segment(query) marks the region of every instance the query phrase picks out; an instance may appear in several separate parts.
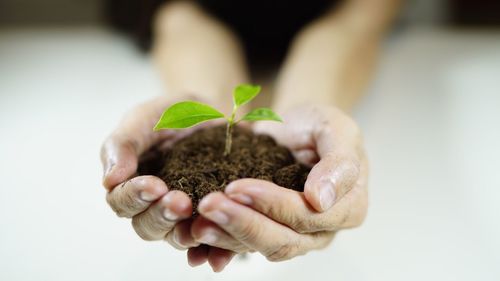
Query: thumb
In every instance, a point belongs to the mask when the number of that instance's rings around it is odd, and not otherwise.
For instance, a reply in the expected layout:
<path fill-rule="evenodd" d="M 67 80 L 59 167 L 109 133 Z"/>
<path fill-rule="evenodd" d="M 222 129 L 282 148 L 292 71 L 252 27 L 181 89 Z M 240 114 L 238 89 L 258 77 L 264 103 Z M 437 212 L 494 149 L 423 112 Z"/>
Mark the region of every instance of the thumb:
<path fill-rule="evenodd" d="M 309 203 L 318 211 L 321 212 L 328 210 L 348 192 L 353 188 L 360 175 L 360 156 L 358 152 L 360 146 L 361 138 L 359 130 L 355 123 L 349 118 L 342 114 L 336 114 L 332 116 L 330 122 L 326 122 L 323 126 L 318 126 L 313 130 L 312 135 L 320 160 L 311 170 L 306 181 L 304 189 L 304 194 Z"/>
<path fill-rule="evenodd" d="M 304 189 L 304 194 L 308 202 L 312 205 L 314 209 L 320 212 L 326 211 L 330 208 L 355 186 L 360 173 L 359 161 L 355 158 L 351 156 L 338 155 L 332 152 L 321 159 L 311 170 L 307 178 Z"/>
<path fill-rule="evenodd" d="M 109 192 L 115 186 L 124 181 L 134 174 L 136 172 L 138 164 L 138 156 L 140 152 L 137 143 L 130 138 L 117 135 L 112 135 L 106 140 L 101 149 L 101 160 L 104 172 L 103 179 L 103 185 Z"/>
<path fill-rule="evenodd" d="M 101 147 L 101 161 L 103 165 L 104 174 L 103 179 L 103 184 L 108 191 L 112 189 L 117 185 L 132 176 L 137 170 L 139 156 L 159 140 L 169 138 L 173 133 L 168 130 L 157 132 L 153 132 L 153 128 L 162 111 L 168 102 L 165 97 L 161 96 L 146 102 L 135 107 L 126 114 L 116 129 L 107 139 Z"/>

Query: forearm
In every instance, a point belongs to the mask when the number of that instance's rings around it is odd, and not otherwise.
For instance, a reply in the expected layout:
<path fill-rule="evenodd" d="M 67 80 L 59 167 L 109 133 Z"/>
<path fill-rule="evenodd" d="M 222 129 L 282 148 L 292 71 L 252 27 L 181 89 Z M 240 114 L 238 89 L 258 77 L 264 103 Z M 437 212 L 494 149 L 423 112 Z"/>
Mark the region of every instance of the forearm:
<path fill-rule="evenodd" d="M 236 85 L 247 81 L 248 77 L 242 49 L 235 37 L 226 27 L 208 15 L 193 3 L 189 2 L 174 2 L 164 6 L 157 16 L 155 27 L 155 40 L 153 50 L 153 56 L 160 70 L 160 74 L 170 95 L 195 94 L 209 100 L 215 100 L 219 102 L 232 101 L 227 97 Z"/>
<path fill-rule="evenodd" d="M 346 111 L 350 111 L 364 91 L 368 85 L 377 56 L 379 45 L 398 5 L 399 0 L 380 0 L 376 1 L 364 0 L 351 0 L 334 13 L 327 14 L 303 30 L 294 41 L 279 77 L 276 89 L 275 107 L 282 110 L 304 103 L 317 103 L 334 105 Z"/>

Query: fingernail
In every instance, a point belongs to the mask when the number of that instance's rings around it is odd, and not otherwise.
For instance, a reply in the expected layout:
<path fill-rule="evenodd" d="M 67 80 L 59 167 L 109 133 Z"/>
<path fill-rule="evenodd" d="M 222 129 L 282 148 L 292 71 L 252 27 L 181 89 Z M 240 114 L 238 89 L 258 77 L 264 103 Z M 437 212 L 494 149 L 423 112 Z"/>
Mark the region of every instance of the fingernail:
<path fill-rule="evenodd" d="M 108 160 L 108 163 L 111 163 L 109 164 L 104 167 L 103 178 L 103 179 L 107 177 L 106 176 L 110 173 L 112 169 L 115 165 L 116 164 L 110 161 L 112 160 Z"/>
<path fill-rule="evenodd" d="M 224 191 L 225 193 L 229 193 L 233 192 L 233 188 L 234 190 L 236 186 L 234 183 L 230 183 L 225 187 Z"/>
<path fill-rule="evenodd" d="M 331 180 L 327 179 L 322 181 L 320 185 L 319 196 L 320 204 L 322 209 L 325 210 L 329 209 L 334 203 L 335 199 L 335 191 L 334 186 Z"/>
<path fill-rule="evenodd" d="M 178 238 L 178 233 L 175 231 L 174 230 L 173 237 L 174 243 L 175 243 L 180 246 L 185 246 L 180 243 L 180 241 L 179 236 Z"/>
<path fill-rule="evenodd" d="M 216 242 L 218 238 L 216 234 L 212 232 L 206 232 L 208 233 L 204 233 L 200 239 L 197 240 L 205 244 L 212 245 Z"/>
<path fill-rule="evenodd" d="M 141 200 L 150 202 L 151 201 L 155 200 L 157 197 L 157 195 L 152 193 L 145 190 L 143 191 L 141 191 L 140 196 Z"/>
<path fill-rule="evenodd" d="M 225 225 L 225 224 L 229 223 L 229 219 L 227 215 L 221 211 L 215 210 L 217 211 L 211 211 L 204 214 L 205 217 L 214 222 L 221 225 Z"/>
<path fill-rule="evenodd" d="M 234 200 L 242 204 L 247 205 L 252 205 L 253 203 L 253 201 L 251 197 L 245 194 L 238 193 L 236 194 L 230 194 L 227 196 Z"/>
<path fill-rule="evenodd" d="M 175 221 L 178 220 L 179 216 L 173 212 L 168 208 L 165 208 L 163 212 L 163 217 L 167 220 L 171 221 Z"/>

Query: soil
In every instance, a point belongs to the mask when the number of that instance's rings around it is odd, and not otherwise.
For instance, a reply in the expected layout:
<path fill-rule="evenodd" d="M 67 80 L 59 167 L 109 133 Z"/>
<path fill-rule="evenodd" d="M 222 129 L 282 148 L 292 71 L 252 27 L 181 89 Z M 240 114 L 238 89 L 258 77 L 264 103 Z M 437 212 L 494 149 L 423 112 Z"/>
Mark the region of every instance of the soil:
<path fill-rule="evenodd" d="M 148 154 L 155 156 L 140 162 L 138 174 L 152 174 L 161 177 L 170 189 L 180 190 L 188 194 L 193 202 L 194 216 L 199 201 L 210 192 L 221 191 L 232 181 L 243 178 L 256 178 L 273 182 L 280 186 L 299 191 L 303 191 L 304 184 L 310 169 L 302 164 L 297 163 L 292 154 L 286 147 L 277 144 L 273 138 L 267 135 L 260 135 L 254 134 L 249 130 L 238 127 L 234 127 L 231 153 L 227 156 L 223 155 L 225 140 L 225 125 L 211 128 L 200 129 L 187 137 L 178 141 L 169 149 L 165 151 L 158 151 Z"/>

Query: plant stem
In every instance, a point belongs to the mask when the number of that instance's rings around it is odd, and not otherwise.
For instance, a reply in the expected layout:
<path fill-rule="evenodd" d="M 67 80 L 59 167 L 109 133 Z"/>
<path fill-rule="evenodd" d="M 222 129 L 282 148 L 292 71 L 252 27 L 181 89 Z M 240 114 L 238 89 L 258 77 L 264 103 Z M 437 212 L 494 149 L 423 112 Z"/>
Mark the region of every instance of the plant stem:
<path fill-rule="evenodd" d="M 232 137 L 233 127 L 235 124 L 234 120 L 235 118 L 235 113 L 237 109 L 236 105 L 235 107 L 234 105 L 232 113 L 229 119 L 227 120 L 228 122 L 226 130 L 226 138 L 225 145 L 224 156 L 225 156 L 229 155 L 231 151 L 232 141 Z"/>
<path fill-rule="evenodd" d="M 226 132 L 226 140 L 225 145 L 224 156 L 225 156 L 229 155 L 231 151 L 232 141 L 232 136 L 233 124 L 232 122 L 228 122 Z"/>

